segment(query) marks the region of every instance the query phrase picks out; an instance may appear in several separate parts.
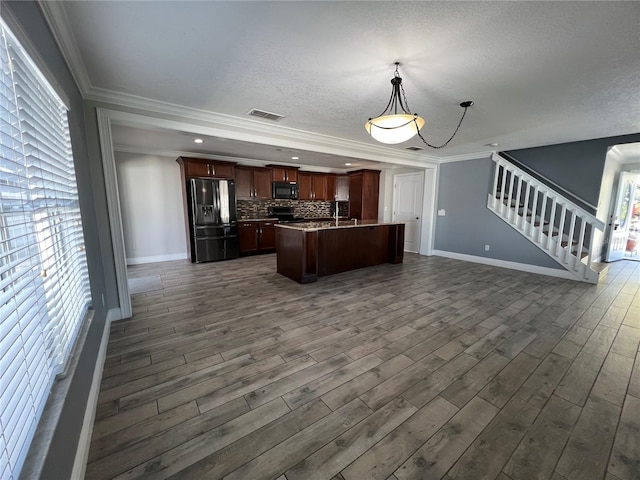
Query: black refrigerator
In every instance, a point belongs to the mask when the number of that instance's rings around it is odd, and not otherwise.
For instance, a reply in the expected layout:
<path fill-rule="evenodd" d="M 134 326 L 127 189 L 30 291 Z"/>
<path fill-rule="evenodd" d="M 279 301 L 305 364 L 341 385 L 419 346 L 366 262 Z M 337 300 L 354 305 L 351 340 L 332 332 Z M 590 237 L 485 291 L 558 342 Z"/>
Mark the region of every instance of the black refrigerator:
<path fill-rule="evenodd" d="M 237 258 L 239 254 L 239 248 L 237 232 L 237 223 L 235 185 L 233 180 L 200 179 L 192 178 L 187 181 L 187 190 L 189 207 L 188 211 L 190 231 L 191 253 L 191 261 L 197 263 Z"/>

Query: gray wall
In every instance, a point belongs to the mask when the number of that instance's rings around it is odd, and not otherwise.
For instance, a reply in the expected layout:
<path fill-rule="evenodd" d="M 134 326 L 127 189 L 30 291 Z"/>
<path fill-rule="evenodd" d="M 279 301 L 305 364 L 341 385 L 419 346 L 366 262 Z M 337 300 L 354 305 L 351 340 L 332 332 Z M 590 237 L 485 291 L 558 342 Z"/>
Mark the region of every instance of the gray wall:
<path fill-rule="evenodd" d="M 600 190 L 607 152 L 608 148 L 614 145 L 640 141 L 640 134 L 632 134 L 591 140 L 508 151 L 511 156 L 564 188 L 581 199 L 593 205 L 598 204 Z"/>
<path fill-rule="evenodd" d="M 489 157 L 468 161 L 445 163 L 440 166 L 437 208 L 446 210 L 446 216 L 436 216 L 436 223 L 434 249 L 439 250 L 551 268 L 563 269 L 559 265 L 524 237 L 489 210 L 486 206 L 488 194 L 492 185 L 493 163 Z M 490 244 L 490 251 L 486 252 L 483 247 Z"/>
<path fill-rule="evenodd" d="M 96 197 L 105 196 L 104 184 L 94 181 L 96 166 L 101 165 L 99 158 L 90 158 L 87 148 L 84 121 L 83 101 L 72 76 L 41 13 L 37 3 L 32 1 L 18 2 L 3 2 L 3 8 L 9 8 L 70 100 L 71 108 L 69 115 L 70 130 L 78 185 L 79 198 L 82 215 L 86 250 L 95 315 L 94 320 L 90 326 L 83 348 L 78 354 L 80 358 L 77 369 L 72 373 L 69 388 L 54 434 L 52 444 L 44 460 L 44 471 L 48 473 L 41 478 L 64 479 L 70 476 L 83 419 L 105 320 L 107 308 L 102 304 L 102 297 L 106 292 L 106 287 L 101 240 L 99 236 L 98 223 L 106 223 L 106 209 L 96 210 Z"/>

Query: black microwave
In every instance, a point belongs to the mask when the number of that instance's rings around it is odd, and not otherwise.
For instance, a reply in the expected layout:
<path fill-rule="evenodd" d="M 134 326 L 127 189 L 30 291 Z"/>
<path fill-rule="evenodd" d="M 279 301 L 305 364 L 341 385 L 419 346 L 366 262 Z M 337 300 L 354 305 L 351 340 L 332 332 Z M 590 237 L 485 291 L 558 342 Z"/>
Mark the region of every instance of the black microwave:
<path fill-rule="evenodd" d="M 286 199 L 297 200 L 299 196 L 299 191 L 297 183 L 293 182 L 272 182 L 272 198 L 277 199 Z"/>

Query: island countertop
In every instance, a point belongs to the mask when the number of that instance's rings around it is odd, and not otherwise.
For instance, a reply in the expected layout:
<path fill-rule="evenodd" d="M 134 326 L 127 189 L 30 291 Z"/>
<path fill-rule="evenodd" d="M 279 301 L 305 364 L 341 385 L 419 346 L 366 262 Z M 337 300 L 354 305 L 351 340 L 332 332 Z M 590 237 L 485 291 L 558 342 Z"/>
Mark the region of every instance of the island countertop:
<path fill-rule="evenodd" d="M 282 228 L 300 230 L 308 232 L 322 230 L 350 228 L 390 225 L 399 225 L 405 222 L 385 222 L 377 220 L 341 220 L 336 223 L 335 221 L 314 221 L 294 223 L 278 224 L 275 226 Z"/>

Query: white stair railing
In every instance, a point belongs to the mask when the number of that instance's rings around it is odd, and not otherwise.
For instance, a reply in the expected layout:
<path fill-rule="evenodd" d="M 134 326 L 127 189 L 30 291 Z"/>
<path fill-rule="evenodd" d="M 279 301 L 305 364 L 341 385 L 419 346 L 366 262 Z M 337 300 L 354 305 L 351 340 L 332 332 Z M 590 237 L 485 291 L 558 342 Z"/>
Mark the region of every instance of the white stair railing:
<path fill-rule="evenodd" d="M 567 270 L 578 280 L 591 283 L 598 283 L 598 273 L 590 267 L 593 257 L 593 239 L 596 230 L 604 230 L 606 224 L 590 213 L 544 184 L 523 170 L 494 153 L 491 159 L 496 163 L 492 189 L 488 196 L 487 207 L 494 213 L 515 229 Z"/>

